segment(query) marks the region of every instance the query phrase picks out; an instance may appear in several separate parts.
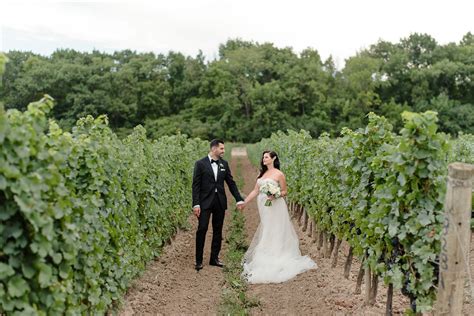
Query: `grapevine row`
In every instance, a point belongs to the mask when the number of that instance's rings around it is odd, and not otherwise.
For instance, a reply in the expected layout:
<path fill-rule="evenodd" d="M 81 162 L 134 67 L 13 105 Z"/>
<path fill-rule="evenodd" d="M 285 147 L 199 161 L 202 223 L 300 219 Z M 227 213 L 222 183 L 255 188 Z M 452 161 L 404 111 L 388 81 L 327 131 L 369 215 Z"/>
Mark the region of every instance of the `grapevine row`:
<path fill-rule="evenodd" d="M 163 244 L 176 232 L 177 228 L 184 225 L 189 214 L 189 196 L 193 162 L 207 151 L 204 141 L 190 139 L 182 135 L 161 138 L 154 141 L 147 139 L 144 128 L 137 126 L 131 135 L 121 141 L 110 129 L 106 117 L 93 118 L 89 116 L 78 121 L 72 132 L 65 132 L 53 121 L 47 119 L 54 102 L 46 95 L 41 101 L 29 105 L 27 111 L 5 110 L 0 106 L 0 314 L 43 315 L 86 314 L 103 314 L 122 297 L 131 280 L 144 270 L 146 263 L 159 254 Z"/>
<path fill-rule="evenodd" d="M 430 310 L 436 297 L 438 270 L 438 256 L 440 249 L 440 234 L 443 221 L 443 204 L 445 195 L 447 164 L 455 160 L 472 163 L 474 159 L 474 135 L 463 135 L 453 141 L 446 135 L 437 132 L 437 114 L 429 111 L 422 114 L 403 112 L 404 128 L 396 134 L 386 119 L 370 113 L 367 127 L 354 131 L 344 128 L 340 138 L 331 139 L 325 134 L 314 140 L 306 131 L 285 133 L 279 132 L 250 148 L 253 162 L 258 163 L 262 149 L 273 149 L 279 154 L 289 186 L 288 200 L 303 206 L 312 221 L 316 223 L 318 229 L 339 240 L 346 240 L 351 248 L 351 252 L 363 261 L 363 265 L 373 273 L 373 281 L 379 277 L 409 297 L 414 311 L 419 312 Z"/>

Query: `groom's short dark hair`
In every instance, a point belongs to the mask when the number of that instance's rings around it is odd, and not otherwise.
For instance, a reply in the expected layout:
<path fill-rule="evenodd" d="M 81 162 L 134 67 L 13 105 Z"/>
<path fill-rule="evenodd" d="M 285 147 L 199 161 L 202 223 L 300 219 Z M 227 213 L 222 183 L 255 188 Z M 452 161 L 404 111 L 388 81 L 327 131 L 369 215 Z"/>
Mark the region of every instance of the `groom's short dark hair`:
<path fill-rule="evenodd" d="M 220 139 L 214 139 L 212 140 L 211 140 L 210 144 L 210 148 L 215 147 L 220 145 L 218 144 L 225 144 L 223 143 L 225 142 Z"/>

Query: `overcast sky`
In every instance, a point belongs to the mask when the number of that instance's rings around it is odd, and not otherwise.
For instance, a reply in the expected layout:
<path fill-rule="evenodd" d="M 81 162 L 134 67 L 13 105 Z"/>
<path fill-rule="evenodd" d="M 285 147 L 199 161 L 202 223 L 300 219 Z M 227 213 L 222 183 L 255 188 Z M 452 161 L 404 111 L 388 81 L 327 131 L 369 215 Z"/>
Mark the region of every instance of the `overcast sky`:
<path fill-rule="evenodd" d="M 281 0 L 266 1 L 250 0 L 189 0 L 159 0 L 151 1 L 139 0 L 117 1 L 10 1 L 0 0 L 0 51 L 18 50 L 35 52 L 46 55 L 58 48 L 71 48 L 82 51 L 100 50 L 110 52 L 123 49 L 166 53 L 171 50 L 194 56 L 201 50 L 209 60 L 217 56 L 218 46 L 230 38 L 238 38 L 260 42 L 272 42 L 278 47 L 292 47 L 296 53 L 308 47 L 318 50 L 324 60 L 332 54 L 339 67 L 343 66 L 344 60 L 381 39 L 396 42 L 415 32 L 432 35 L 440 43 L 459 42 L 467 32 L 474 32 L 474 0 L 332 0 L 321 1 Z"/>

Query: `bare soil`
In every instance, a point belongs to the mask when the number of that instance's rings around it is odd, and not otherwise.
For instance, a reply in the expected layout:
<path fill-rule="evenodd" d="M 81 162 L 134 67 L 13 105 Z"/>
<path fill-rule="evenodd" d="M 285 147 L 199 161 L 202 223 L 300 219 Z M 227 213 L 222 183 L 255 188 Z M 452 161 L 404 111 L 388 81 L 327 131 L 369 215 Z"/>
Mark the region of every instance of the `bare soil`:
<path fill-rule="evenodd" d="M 194 269 L 195 233 L 197 225 L 196 219 L 192 214 L 189 218 L 190 230 L 179 232 L 170 245 L 165 246 L 162 255 L 149 265 L 143 276 L 137 279 L 127 293 L 120 315 L 217 315 L 224 283 L 223 270 L 206 264 L 209 257 L 212 228 L 210 224 L 206 241 L 204 259 L 204 269 L 197 273 Z M 330 267 L 332 259 L 322 257 L 311 237 L 302 231 L 295 219 L 294 224 L 300 239 L 300 248 L 303 255 L 308 255 L 318 264 L 318 268 L 301 274 L 289 281 L 278 284 L 266 284 L 248 285 L 248 296 L 257 298 L 261 305 L 250 310 L 252 315 L 384 315 L 387 288 L 380 282 L 375 306 L 364 306 L 365 295 L 363 284 L 361 294 L 354 294 L 356 279 L 360 264 L 354 258 L 349 279 L 345 279 L 343 275 L 345 259 L 348 252 L 348 244 L 342 243 L 338 263 L 335 268 Z M 236 155 L 231 161 L 231 168 L 235 174 L 238 159 L 242 167 L 240 171 L 246 182 L 240 193 L 247 194 L 254 188 L 257 172 L 245 155 Z M 245 210 L 247 239 L 249 244 L 259 222 L 259 217 L 255 199 Z M 409 305 L 409 300 L 395 290 L 393 304 L 394 315 L 401 315 Z M 464 308 L 464 315 L 474 315 L 474 306 L 471 299 L 469 285 L 473 282 L 466 281 Z M 234 198 L 228 194 L 229 205 L 224 226 L 224 240 L 230 219 L 229 212 L 234 210 Z M 474 253 L 473 240 L 471 244 L 470 272 L 474 277 Z M 226 246 L 224 242 L 220 257 L 225 258 Z"/>

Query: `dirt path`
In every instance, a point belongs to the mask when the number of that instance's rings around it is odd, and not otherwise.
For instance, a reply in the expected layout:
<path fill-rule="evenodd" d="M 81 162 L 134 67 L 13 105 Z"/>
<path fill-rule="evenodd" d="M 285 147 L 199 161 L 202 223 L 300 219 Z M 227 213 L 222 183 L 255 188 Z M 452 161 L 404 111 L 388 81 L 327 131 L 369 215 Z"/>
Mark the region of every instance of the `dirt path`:
<path fill-rule="evenodd" d="M 216 314 L 221 297 L 224 280 L 222 269 L 218 267 L 208 265 L 212 235 L 212 226 L 210 222 L 206 238 L 203 262 L 204 268 L 198 272 L 194 269 L 195 255 L 195 234 L 197 227 L 197 220 L 193 214 L 188 219 L 190 230 L 180 231 L 170 245 L 164 247 L 162 255 L 149 265 L 143 276 L 134 281 L 125 298 L 125 303 L 119 315 L 190 315 L 203 315 Z M 227 213 L 224 222 L 223 236 L 224 240 L 227 232 L 230 220 L 229 212 Z M 235 199 L 227 192 L 229 206 L 226 212 L 234 209 Z M 223 241 L 220 259 L 225 258 L 227 244 Z M 235 169 L 235 165 L 230 168 Z"/>
<path fill-rule="evenodd" d="M 193 268 L 196 221 L 192 215 L 189 219 L 192 228 L 188 231 L 181 231 L 171 245 L 166 246 L 162 255 L 158 260 L 150 264 L 147 270 L 141 278 L 137 279 L 125 298 L 125 305 L 119 315 L 190 315 L 202 315 L 217 314 L 224 280 L 222 269 L 206 265 L 198 274 Z M 279 284 L 271 284 L 249 285 L 248 295 L 259 299 L 261 305 L 251 310 L 251 315 L 385 315 L 386 288 L 380 281 L 376 305 L 371 307 L 364 306 L 364 285 L 361 294 L 355 296 L 354 291 L 359 264 L 354 260 L 349 280 L 343 278 L 343 267 L 348 248 L 346 244 L 342 245 L 337 268 L 331 268 L 331 259 L 323 258 L 310 238 L 302 232 L 295 220 L 294 225 L 300 238 L 300 247 L 302 254 L 310 256 L 318 265 L 318 269 L 306 272 L 289 281 Z M 240 189 L 242 194 L 247 194 L 253 189 L 258 172 L 250 163 L 247 157 L 240 152 L 232 159 L 231 168 L 236 173 L 237 161 L 240 161 L 242 175 L 246 184 Z M 249 243 L 259 223 L 259 217 L 255 199 L 245 210 L 247 239 Z M 409 304 L 407 299 L 397 292 L 393 304 L 394 314 L 402 314 Z M 204 263 L 208 262 L 212 225 L 210 225 L 205 248 Z M 464 314 L 474 314 L 474 307 L 466 296 Z M 221 259 L 225 258 L 227 244 L 223 241 L 223 250 L 220 255 Z M 473 245 L 471 242 L 471 269 L 474 273 L 473 262 Z M 231 217 L 227 214 L 224 226 L 225 233 Z M 229 203 L 234 203 L 234 199 L 228 195 Z M 228 208 L 233 210 L 233 204 Z"/>
<path fill-rule="evenodd" d="M 157 260 L 149 265 L 143 276 L 135 281 L 125 298 L 125 304 L 119 315 L 155 315 L 186 314 L 215 314 L 220 298 L 222 285 L 224 281 L 222 272 L 220 268 L 207 265 L 198 273 L 194 270 L 195 233 L 197 226 L 196 219 L 192 215 L 189 220 L 192 229 L 179 232 L 172 244 L 165 247 L 163 253 Z M 212 229 L 210 225 L 206 242 L 206 248 L 204 254 L 204 260 L 206 264 L 209 257 L 209 251 Z M 223 248 L 225 252 L 225 243 Z"/>

